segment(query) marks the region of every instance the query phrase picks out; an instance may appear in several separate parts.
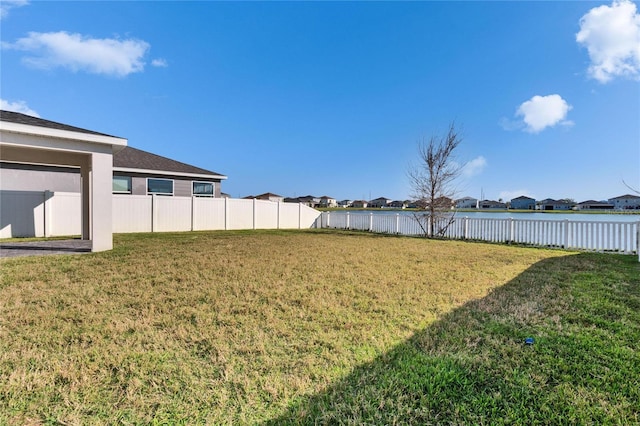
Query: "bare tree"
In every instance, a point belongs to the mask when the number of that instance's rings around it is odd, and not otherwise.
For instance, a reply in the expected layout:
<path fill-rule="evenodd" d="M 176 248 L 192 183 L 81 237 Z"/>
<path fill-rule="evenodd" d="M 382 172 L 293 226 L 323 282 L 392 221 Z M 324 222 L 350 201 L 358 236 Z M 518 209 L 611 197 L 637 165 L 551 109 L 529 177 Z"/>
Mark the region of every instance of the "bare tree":
<path fill-rule="evenodd" d="M 635 188 L 634 188 L 628 184 L 623 180 L 623 184 L 628 188 L 634 192 L 640 195 L 640 190 L 639 190 Z"/>
<path fill-rule="evenodd" d="M 455 193 L 454 182 L 460 175 L 462 166 L 455 161 L 454 152 L 462 141 L 461 136 L 452 121 L 445 136 L 434 135 L 427 139 L 423 139 L 418 142 L 418 163 L 409 167 L 408 175 L 412 191 L 411 195 L 416 200 L 418 208 L 426 212 L 415 215 L 425 235 L 432 237 L 442 237 L 454 219 L 451 209 Z"/>

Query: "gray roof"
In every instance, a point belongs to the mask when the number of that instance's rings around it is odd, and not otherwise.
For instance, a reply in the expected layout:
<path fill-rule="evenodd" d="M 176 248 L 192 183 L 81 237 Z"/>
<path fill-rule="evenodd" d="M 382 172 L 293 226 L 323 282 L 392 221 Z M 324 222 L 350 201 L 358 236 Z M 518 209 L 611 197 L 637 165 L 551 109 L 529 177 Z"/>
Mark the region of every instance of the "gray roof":
<path fill-rule="evenodd" d="M 213 176 L 224 178 L 227 177 L 215 172 L 197 167 L 154 154 L 128 146 L 113 155 L 113 166 L 119 168 L 139 169 L 178 173 L 182 173 Z M 0 110 L 0 120 L 2 121 L 68 131 L 97 135 L 114 137 L 110 135 L 76 127 L 52 121 L 39 118 L 16 112 Z"/>
<path fill-rule="evenodd" d="M 161 171 L 168 172 L 215 176 L 224 177 L 224 175 L 164 157 L 128 146 L 113 155 L 113 168 L 139 169 Z"/>
<path fill-rule="evenodd" d="M 47 128 L 70 131 L 88 134 L 113 137 L 114 136 L 85 129 L 64 124 L 31 116 L 13 111 L 0 110 L 0 120 L 2 121 Z"/>

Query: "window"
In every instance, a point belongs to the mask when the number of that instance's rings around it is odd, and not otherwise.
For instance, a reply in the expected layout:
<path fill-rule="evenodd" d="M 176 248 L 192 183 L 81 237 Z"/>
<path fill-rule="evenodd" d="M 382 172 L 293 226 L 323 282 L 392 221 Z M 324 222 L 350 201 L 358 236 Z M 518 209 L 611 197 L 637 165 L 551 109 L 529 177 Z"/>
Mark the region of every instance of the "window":
<path fill-rule="evenodd" d="M 113 176 L 112 183 L 112 193 L 131 193 L 131 177 L 125 176 Z"/>
<path fill-rule="evenodd" d="M 202 182 L 192 181 L 192 193 L 194 196 L 209 197 L 214 197 L 214 183 L 210 182 Z"/>
<path fill-rule="evenodd" d="M 165 179 L 158 179 L 148 178 L 147 181 L 147 194 L 169 195 L 173 195 L 173 180 Z"/>

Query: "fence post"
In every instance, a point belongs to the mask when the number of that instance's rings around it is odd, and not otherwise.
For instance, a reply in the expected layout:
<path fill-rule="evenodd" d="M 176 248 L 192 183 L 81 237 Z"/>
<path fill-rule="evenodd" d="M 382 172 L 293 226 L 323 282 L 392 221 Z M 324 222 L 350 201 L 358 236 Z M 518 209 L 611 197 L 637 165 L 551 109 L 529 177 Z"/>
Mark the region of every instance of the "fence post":
<path fill-rule="evenodd" d="M 346 217 L 346 228 L 347 230 L 350 229 L 350 214 L 351 213 L 347 212 Z"/>
<path fill-rule="evenodd" d="M 463 233 L 464 231 L 463 237 L 466 241 L 468 238 L 468 219 L 470 219 L 466 216 L 462 219 L 464 219 L 464 228 Z"/>
<path fill-rule="evenodd" d="M 224 197 L 224 229 L 227 230 L 228 230 L 228 215 L 229 217 L 228 210 L 228 197 Z"/>
<path fill-rule="evenodd" d="M 252 229 L 255 230 L 256 228 L 256 198 L 253 198 L 252 209 L 253 207 L 253 214 Z"/>
<path fill-rule="evenodd" d="M 195 227 L 194 228 L 195 216 L 195 196 L 192 195 L 191 200 L 191 231 L 194 231 Z"/>
<path fill-rule="evenodd" d="M 326 228 L 330 228 L 330 212 L 326 212 Z"/>
<path fill-rule="evenodd" d="M 394 233 L 399 234 L 400 232 L 400 223 L 399 225 L 400 219 L 400 214 L 398 213 L 396 213 L 396 232 Z"/>
<path fill-rule="evenodd" d="M 570 235 L 570 224 L 568 219 L 564 219 L 564 247 L 563 247 L 566 251 L 569 247 Z"/>
<path fill-rule="evenodd" d="M 372 232 L 373 230 L 373 214 L 371 211 L 370 215 L 369 226 L 369 232 Z"/>
<path fill-rule="evenodd" d="M 151 233 L 156 232 L 157 228 L 157 215 L 158 211 L 157 204 L 157 195 L 152 193 L 151 198 L 151 204 L 152 202 L 151 209 Z"/>
<path fill-rule="evenodd" d="M 509 218 L 509 233 L 507 241 L 508 244 L 511 244 L 514 240 L 514 227 L 515 227 L 513 218 Z"/>
<path fill-rule="evenodd" d="M 636 249 L 638 257 L 638 261 L 640 262 L 640 222 L 639 220 L 636 224 Z"/>

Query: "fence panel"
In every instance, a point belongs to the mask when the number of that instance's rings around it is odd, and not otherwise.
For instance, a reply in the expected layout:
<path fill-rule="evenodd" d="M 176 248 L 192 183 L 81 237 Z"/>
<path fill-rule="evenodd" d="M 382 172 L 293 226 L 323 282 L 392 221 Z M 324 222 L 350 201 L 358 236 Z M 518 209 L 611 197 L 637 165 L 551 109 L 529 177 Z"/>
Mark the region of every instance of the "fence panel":
<path fill-rule="evenodd" d="M 252 208 L 255 207 L 255 229 L 276 229 L 279 227 L 278 220 L 278 203 L 265 200 L 254 200 L 255 204 Z"/>
<path fill-rule="evenodd" d="M 123 195 L 113 195 L 112 208 L 113 232 L 118 233 L 145 232 L 152 232 L 152 197 L 144 195 L 140 196 L 136 195 Z"/>
<path fill-rule="evenodd" d="M 53 194 L 34 191 L 0 191 L 0 238 L 25 237 L 41 237 L 45 235 L 45 194 Z"/>
<path fill-rule="evenodd" d="M 192 222 L 192 213 L 191 209 L 192 197 L 182 197 L 154 196 L 154 231 L 161 232 L 171 232 L 190 231 Z"/>
<path fill-rule="evenodd" d="M 640 222 L 613 222 L 589 221 L 511 219 L 454 217 L 438 219 L 435 225 L 436 233 L 443 231 L 444 237 L 454 239 L 469 239 L 500 243 L 512 242 L 540 246 L 602 252 L 633 253 L 638 253 L 638 238 Z M 430 231 L 428 219 L 423 215 L 358 213 L 324 212 L 316 223 L 320 227 L 342 229 L 350 229 L 386 233 L 399 233 L 405 235 L 424 235 Z"/>
<path fill-rule="evenodd" d="M 225 199 L 205 197 L 194 197 L 193 202 L 193 230 L 225 230 L 225 215 L 226 201 Z"/>
<path fill-rule="evenodd" d="M 289 203 L 280 203 L 279 208 L 279 227 L 282 229 L 296 229 L 300 227 L 301 220 L 299 216 L 300 215 L 301 207 L 306 207 L 299 204 Z M 314 218 L 320 217 L 319 213 L 316 210 L 316 214 Z"/>
<path fill-rule="evenodd" d="M 253 214 L 253 200 L 237 199 L 227 199 L 228 207 L 228 217 L 227 221 L 228 225 L 228 229 L 253 229 L 254 225 Z"/>
<path fill-rule="evenodd" d="M 55 192 L 51 198 L 46 201 L 45 210 L 49 210 L 47 213 L 47 219 L 50 224 L 50 229 L 46 231 L 47 236 L 59 236 L 80 235 L 82 232 L 81 226 L 82 222 L 82 211 L 81 196 L 79 193 L 59 192 Z"/>

